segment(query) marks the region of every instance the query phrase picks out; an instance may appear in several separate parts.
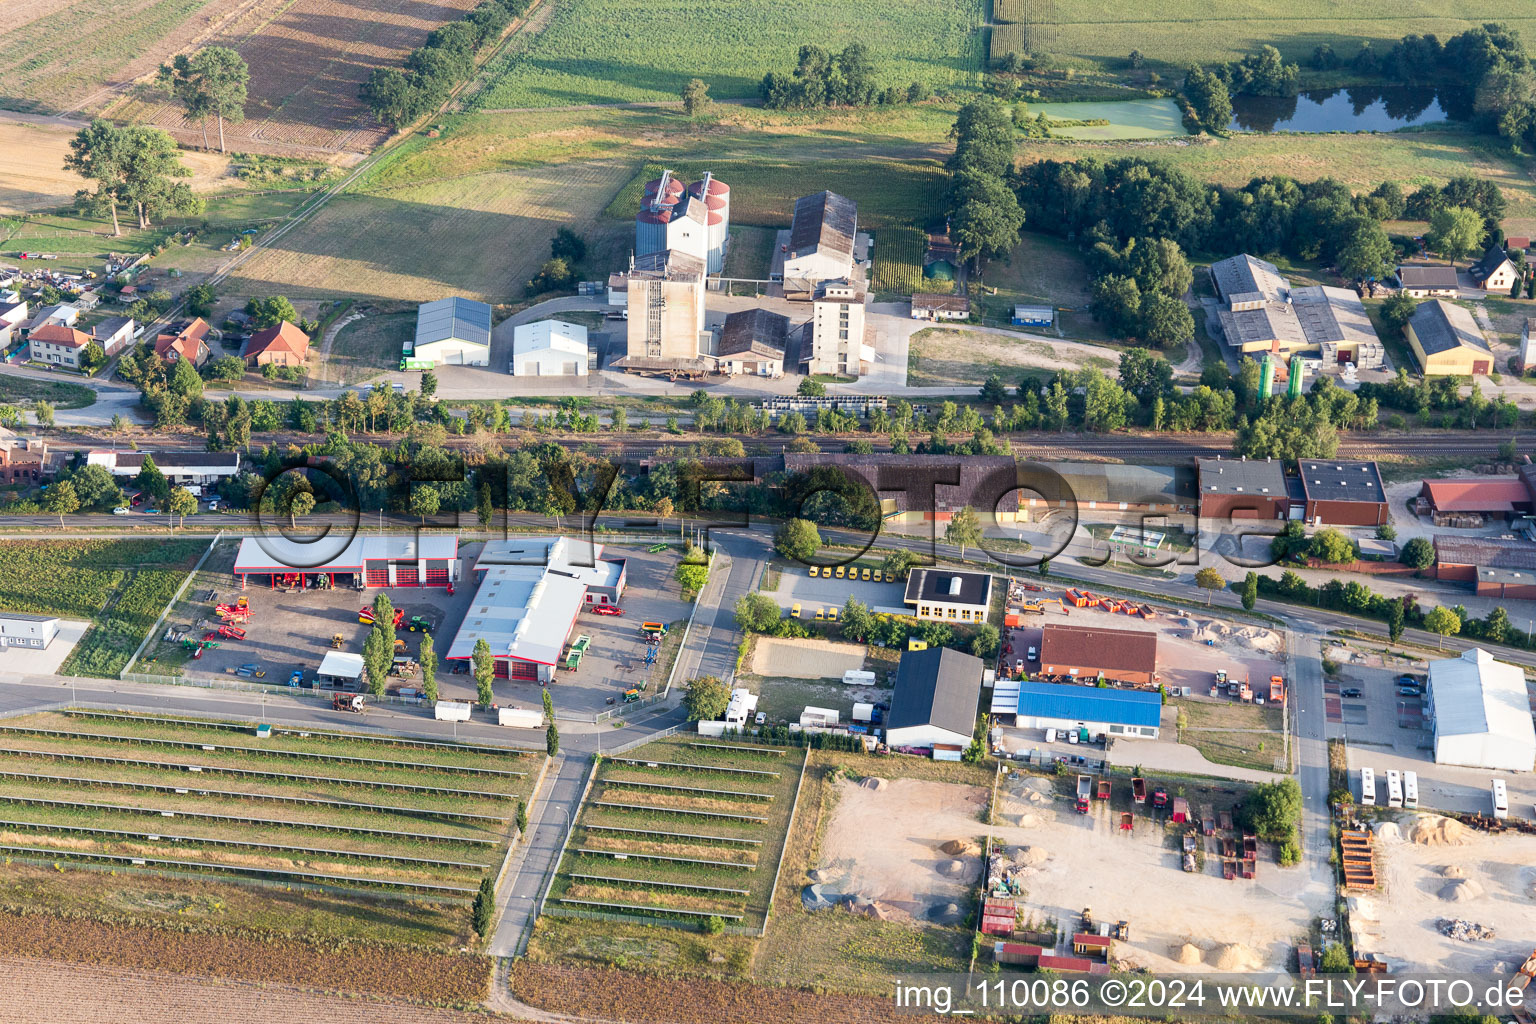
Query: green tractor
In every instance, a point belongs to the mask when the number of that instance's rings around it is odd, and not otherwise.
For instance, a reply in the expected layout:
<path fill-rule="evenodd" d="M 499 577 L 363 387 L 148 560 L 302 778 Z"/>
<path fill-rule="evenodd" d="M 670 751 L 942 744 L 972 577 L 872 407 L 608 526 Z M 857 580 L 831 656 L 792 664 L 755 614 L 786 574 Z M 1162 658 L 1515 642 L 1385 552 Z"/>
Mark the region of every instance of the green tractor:
<path fill-rule="evenodd" d="M 426 633 L 431 633 L 434 627 L 430 621 L 425 617 L 417 615 L 410 618 L 408 624 L 408 630 L 412 632 L 419 631 Z"/>

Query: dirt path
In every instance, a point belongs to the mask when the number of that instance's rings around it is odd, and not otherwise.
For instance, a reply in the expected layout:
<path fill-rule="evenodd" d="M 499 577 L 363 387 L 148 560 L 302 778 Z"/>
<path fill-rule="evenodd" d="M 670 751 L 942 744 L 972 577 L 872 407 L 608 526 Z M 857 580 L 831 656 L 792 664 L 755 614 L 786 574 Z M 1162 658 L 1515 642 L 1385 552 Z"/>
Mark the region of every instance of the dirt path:
<path fill-rule="evenodd" d="M 338 378 L 334 381 L 329 381 L 329 361 L 332 347 L 341 330 L 348 325 L 364 318 L 365 314 L 358 312 L 352 312 L 335 323 L 326 333 L 322 340 L 319 363 L 316 376 L 318 381 L 324 383 L 333 383 L 338 386 L 344 385 L 345 381 Z"/>

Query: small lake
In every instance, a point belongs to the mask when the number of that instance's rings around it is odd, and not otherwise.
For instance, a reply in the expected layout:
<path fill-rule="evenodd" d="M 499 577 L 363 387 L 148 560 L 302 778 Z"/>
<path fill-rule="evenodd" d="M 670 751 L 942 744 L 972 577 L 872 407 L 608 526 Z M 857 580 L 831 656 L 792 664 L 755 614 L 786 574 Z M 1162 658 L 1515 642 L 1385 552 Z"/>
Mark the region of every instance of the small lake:
<path fill-rule="evenodd" d="M 1095 102 L 1029 103 L 1026 107 L 1031 118 L 1043 113 L 1051 120 L 1073 121 L 1106 120 L 1108 124 L 1052 128 L 1052 137 L 1088 140 L 1105 140 L 1179 137 L 1187 135 L 1179 108 L 1172 98 Z"/>
<path fill-rule="evenodd" d="M 1280 131 L 1308 133 L 1333 132 L 1388 132 L 1403 128 L 1444 121 L 1450 117 L 1440 96 L 1431 88 L 1401 87 L 1361 87 L 1307 91 L 1291 97 L 1264 97 L 1240 96 L 1231 98 L 1234 114 L 1230 130 L 1262 133 Z"/>

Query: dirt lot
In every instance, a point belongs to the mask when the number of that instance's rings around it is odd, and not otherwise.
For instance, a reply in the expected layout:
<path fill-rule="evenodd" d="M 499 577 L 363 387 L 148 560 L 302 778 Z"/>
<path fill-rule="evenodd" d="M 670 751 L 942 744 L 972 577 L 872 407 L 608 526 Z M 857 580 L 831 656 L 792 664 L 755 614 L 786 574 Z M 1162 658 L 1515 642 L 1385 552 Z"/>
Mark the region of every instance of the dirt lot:
<path fill-rule="evenodd" d="M 980 385 L 990 374 L 997 373 L 1009 384 L 1016 382 L 1020 369 L 1078 370 L 1094 366 L 1112 374 L 1118 363 L 1118 354 L 1115 350 L 1074 342 L 1030 338 L 1007 330 L 984 328 L 965 329 L 925 328 L 910 338 L 908 384 L 913 386 Z"/>
<path fill-rule="evenodd" d="M 1431 815 L 1406 815 L 1379 828 L 1377 846 L 1383 892 L 1353 899 L 1354 923 L 1371 937 L 1360 941 L 1359 948 L 1385 955 L 1393 970 L 1488 972 L 1498 963 L 1518 962 L 1529 954 L 1536 936 L 1531 923 L 1536 916 L 1536 837 L 1509 834 L 1494 836 L 1458 827 L 1455 821 L 1444 831 L 1434 826 L 1447 820 Z M 1494 929 L 1495 938 L 1483 941 L 1458 940 L 1442 935 L 1439 922 L 1458 918 Z M 1448 837 L 1449 845 L 1430 841 Z"/>
<path fill-rule="evenodd" d="M 950 925 L 959 921 L 982 870 L 977 836 L 986 829 L 977 818 L 986 805 L 987 793 L 979 788 L 925 780 L 868 778 L 859 782 L 843 781 L 837 785 L 837 804 L 821 846 L 821 856 L 804 898 L 808 906 L 831 905 L 851 897 L 854 911 L 884 920 L 918 920 Z M 941 848 L 952 841 L 960 844 L 953 853 Z"/>
<path fill-rule="evenodd" d="M 1013 774 L 1006 778 L 999 795 L 999 821 L 1011 827 L 992 829 L 998 840 L 1028 848 L 1020 863 L 1029 911 L 1070 928 L 1083 907 L 1091 907 L 1097 920 L 1128 920 L 1131 940 L 1115 944 L 1116 959 L 1157 972 L 1237 971 L 1287 968 L 1293 942 L 1307 934 L 1311 919 L 1330 905 L 1333 896 L 1325 864 L 1313 878 L 1304 867 L 1278 868 L 1272 846 L 1261 843 L 1255 880 L 1224 880 L 1213 839 L 1208 839 L 1203 871 L 1188 874 L 1181 869 L 1177 842 L 1184 826 L 1167 827 L 1138 812 L 1130 836 L 1118 830 L 1119 812 L 1131 809 L 1129 786 L 1120 779 L 1108 807 L 1096 800 L 1090 815 L 1078 815 L 1062 792 L 1067 780 Z M 1218 809 L 1229 807 L 1241 796 L 1238 790 L 1170 785 L 1170 793 L 1187 796 L 1194 812 L 1206 801 Z"/>
<path fill-rule="evenodd" d="M 762 637 L 756 644 L 750 669 L 754 674 L 812 679 L 830 678 L 839 680 L 847 670 L 863 669 L 866 648 L 860 645 L 812 639 L 781 639 Z"/>

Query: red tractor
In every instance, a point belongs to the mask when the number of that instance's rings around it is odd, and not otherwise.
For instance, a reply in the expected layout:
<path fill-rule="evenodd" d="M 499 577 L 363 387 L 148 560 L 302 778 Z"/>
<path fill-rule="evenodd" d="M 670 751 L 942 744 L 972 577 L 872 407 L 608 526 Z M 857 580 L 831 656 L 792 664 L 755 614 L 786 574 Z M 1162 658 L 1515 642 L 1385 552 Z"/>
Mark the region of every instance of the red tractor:
<path fill-rule="evenodd" d="M 588 608 L 593 614 L 609 616 L 622 616 L 624 613 L 621 607 L 610 605 L 593 605 Z"/>
<path fill-rule="evenodd" d="M 366 625 L 372 625 L 374 622 L 374 617 L 373 608 L 366 606 L 359 610 L 359 623 Z M 397 629 L 400 627 L 404 619 L 404 613 L 403 609 L 395 609 L 393 616 L 393 626 Z"/>

